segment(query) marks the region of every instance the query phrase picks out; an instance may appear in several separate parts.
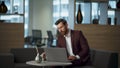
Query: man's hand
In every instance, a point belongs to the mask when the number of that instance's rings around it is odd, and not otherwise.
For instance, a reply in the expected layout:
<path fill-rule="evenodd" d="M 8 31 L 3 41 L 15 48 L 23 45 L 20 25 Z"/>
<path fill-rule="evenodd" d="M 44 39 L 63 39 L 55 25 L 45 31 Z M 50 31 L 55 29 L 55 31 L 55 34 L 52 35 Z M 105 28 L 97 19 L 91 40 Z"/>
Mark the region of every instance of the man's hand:
<path fill-rule="evenodd" d="M 69 60 L 73 61 L 77 59 L 75 56 L 69 56 L 68 59 Z"/>

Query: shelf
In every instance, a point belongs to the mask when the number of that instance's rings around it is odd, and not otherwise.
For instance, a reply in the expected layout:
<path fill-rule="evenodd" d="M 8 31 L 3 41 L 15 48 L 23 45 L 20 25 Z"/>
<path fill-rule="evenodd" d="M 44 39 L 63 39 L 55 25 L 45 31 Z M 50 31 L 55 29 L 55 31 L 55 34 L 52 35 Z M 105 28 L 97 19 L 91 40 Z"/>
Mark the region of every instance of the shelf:
<path fill-rule="evenodd" d="M 0 13 L 0 15 L 17 15 L 24 16 L 24 14 L 17 14 L 5 13 Z"/>
<path fill-rule="evenodd" d="M 23 22 L 24 24 L 25 20 L 25 0 L 8 0 L 10 1 L 6 0 L 4 1 L 6 6 L 7 6 L 8 10 L 6 13 L 0 13 L 0 18 L 1 22 L 8 23 L 16 23 L 14 22 L 19 23 Z"/>
<path fill-rule="evenodd" d="M 115 0 L 108 0 L 111 1 L 117 1 Z"/>
<path fill-rule="evenodd" d="M 76 0 L 76 2 L 107 2 L 107 0 Z"/>
<path fill-rule="evenodd" d="M 108 8 L 108 10 L 113 11 L 120 11 L 120 9 L 114 8 Z"/>
<path fill-rule="evenodd" d="M 93 21 L 94 19 L 98 19 L 98 23 L 102 25 L 107 25 L 108 23 L 112 23 L 110 24 L 113 25 L 116 23 L 116 25 L 119 25 L 120 24 L 119 20 L 120 22 L 120 15 L 119 17 L 120 12 L 120 8 L 116 8 L 116 5 L 117 1 L 115 0 L 76 0 L 75 5 L 75 24 L 77 22 L 76 19 L 78 8 L 79 3 L 81 6 L 81 10 L 83 17 L 82 25 L 83 24 L 94 24 Z M 111 18 L 109 22 L 108 19 L 108 18 Z"/>

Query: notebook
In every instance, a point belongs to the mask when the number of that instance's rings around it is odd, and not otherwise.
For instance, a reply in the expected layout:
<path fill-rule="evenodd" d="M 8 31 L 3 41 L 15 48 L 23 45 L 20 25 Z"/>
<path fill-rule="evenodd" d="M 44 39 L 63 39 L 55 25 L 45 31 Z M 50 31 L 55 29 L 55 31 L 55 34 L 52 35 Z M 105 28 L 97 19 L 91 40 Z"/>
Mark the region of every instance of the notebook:
<path fill-rule="evenodd" d="M 65 48 L 44 48 L 45 54 L 46 52 L 46 57 L 47 61 L 56 62 L 70 62 L 67 58 L 67 53 Z"/>

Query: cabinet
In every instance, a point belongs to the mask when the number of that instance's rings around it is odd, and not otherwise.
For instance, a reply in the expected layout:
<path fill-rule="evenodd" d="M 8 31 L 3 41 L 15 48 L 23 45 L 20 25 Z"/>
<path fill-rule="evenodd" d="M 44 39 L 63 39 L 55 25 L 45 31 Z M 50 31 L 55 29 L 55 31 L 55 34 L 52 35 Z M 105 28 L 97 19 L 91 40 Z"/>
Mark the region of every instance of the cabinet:
<path fill-rule="evenodd" d="M 75 12 L 75 22 L 76 24 L 76 19 L 78 7 L 79 3 L 81 6 L 81 10 L 83 17 L 82 25 L 83 24 L 93 24 L 96 23 L 94 24 L 108 25 L 108 24 L 111 25 L 119 25 L 120 24 L 119 20 L 120 22 L 120 9 L 116 8 L 116 3 L 119 1 L 115 0 L 75 0 L 75 7 L 76 5 Z"/>
<path fill-rule="evenodd" d="M 24 46 L 23 47 L 24 43 L 24 23 L 0 23 L 0 53 L 6 53 L 10 52 L 10 49 L 13 48 L 23 48 Z"/>
<path fill-rule="evenodd" d="M 0 22 L 4 22 L 15 23 L 24 23 L 25 19 L 25 0 L 5 0 L 1 0 L 0 3 L 3 1 L 4 1 L 4 2 L 7 7 L 8 11 L 5 13 L 0 13 Z"/>

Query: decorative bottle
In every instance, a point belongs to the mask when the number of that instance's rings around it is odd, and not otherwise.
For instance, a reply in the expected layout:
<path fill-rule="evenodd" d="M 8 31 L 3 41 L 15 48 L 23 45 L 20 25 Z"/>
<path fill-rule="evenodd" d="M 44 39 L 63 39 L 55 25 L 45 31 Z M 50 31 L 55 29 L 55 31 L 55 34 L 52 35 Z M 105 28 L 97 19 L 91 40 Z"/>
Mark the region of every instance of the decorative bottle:
<path fill-rule="evenodd" d="M 2 1 L 0 5 L 0 13 L 6 13 L 8 10 L 7 6 L 6 6 L 4 1 Z"/>
<path fill-rule="evenodd" d="M 77 18 L 77 23 L 80 24 L 82 23 L 83 18 L 81 10 L 81 5 L 79 3 L 78 7 Z"/>
<path fill-rule="evenodd" d="M 120 0 L 119 0 L 116 5 L 117 8 L 120 8 Z"/>

